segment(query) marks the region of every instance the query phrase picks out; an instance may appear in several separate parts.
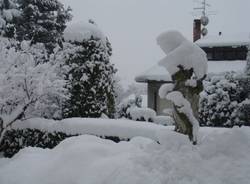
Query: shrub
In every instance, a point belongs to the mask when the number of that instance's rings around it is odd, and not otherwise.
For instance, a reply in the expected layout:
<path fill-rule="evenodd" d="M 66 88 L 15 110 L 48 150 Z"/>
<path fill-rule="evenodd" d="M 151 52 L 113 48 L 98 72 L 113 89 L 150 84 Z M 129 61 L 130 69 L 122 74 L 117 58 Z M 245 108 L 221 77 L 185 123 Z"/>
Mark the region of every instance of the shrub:
<path fill-rule="evenodd" d="M 67 138 L 75 136 L 79 136 L 77 135 L 68 135 L 64 133 L 60 132 L 56 132 L 50 133 L 48 132 L 35 129 L 14 130 L 14 129 L 6 132 L 2 143 L 0 146 L 0 152 L 3 152 L 4 157 L 11 157 L 15 155 L 20 150 L 26 147 L 32 147 L 47 148 L 51 149 L 58 145 L 60 142 Z M 122 139 L 118 137 L 112 136 L 98 136 L 102 138 L 111 140 L 115 142 L 120 142 Z"/>
<path fill-rule="evenodd" d="M 245 125 L 249 125 L 249 121 L 250 107 L 249 109 L 250 104 L 248 98 L 250 92 L 246 90 L 247 86 L 242 84 L 249 80 L 241 76 L 235 74 L 237 73 L 230 72 L 223 76 L 214 76 L 209 78 L 204 82 L 205 86 L 204 90 L 201 94 L 199 113 L 200 121 L 202 126 L 228 127 L 232 127 L 236 125 L 240 126 Z"/>

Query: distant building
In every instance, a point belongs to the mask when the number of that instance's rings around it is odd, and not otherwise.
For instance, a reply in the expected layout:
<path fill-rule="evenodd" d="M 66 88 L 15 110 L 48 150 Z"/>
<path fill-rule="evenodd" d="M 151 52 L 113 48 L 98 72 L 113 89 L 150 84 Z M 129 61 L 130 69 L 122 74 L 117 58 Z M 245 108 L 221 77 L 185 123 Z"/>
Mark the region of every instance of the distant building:
<path fill-rule="evenodd" d="M 246 65 L 246 61 L 248 49 L 247 49 L 250 44 L 250 39 L 249 34 L 243 34 L 227 36 L 220 32 L 217 36 L 208 36 L 201 38 L 198 36 L 201 34 L 196 31 L 194 27 L 194 39 L 195 43 L 203 49 L 207 53 L 208 63 L 208 74 L 218 74 L 224 73 L 230 71 L 234 71 L 236 72 L 243 71 Z M 171 77 L 166 69 L 157 64 L 145 72 L 135 78 L 136 82 L 147 83 L 148 87 L 148 107 L 153 109 L 160 115 L 164 114 L 164 109 L 168 109 L 172 107 L 171 103 L 166 100 L 159 97 L 158 92 L 162 84 L 171 82 Z M 199 25 L 197 29 L 200 29 Z"/>

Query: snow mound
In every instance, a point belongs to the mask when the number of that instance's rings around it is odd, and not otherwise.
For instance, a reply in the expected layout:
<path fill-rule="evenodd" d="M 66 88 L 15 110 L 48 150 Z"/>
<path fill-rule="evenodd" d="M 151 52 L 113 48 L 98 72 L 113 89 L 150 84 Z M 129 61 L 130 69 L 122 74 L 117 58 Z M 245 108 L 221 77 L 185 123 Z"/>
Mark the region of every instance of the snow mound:
<path fill-rule="evenodd" d="M 205 128 L 201 130 L 202 144 L 195 146 L 192 145 L 186 136 L 171 131 L 158 134 L 161 144 L 158 144 L 149 139 L 137 137 L 128 142 L 122 142 L 118 144 L 111 141 L 99 139 L 93 136 L 80 136 L 67 139 L 52 150 L 35 148 L 27 148 L 22 150 L 15 156 L 11 159 L 0 159 L 0 184 L 66 184 L 73 183 L 102 184 L 106 183 L 113 184 L 126 184 L 130 183 L 143 184 L 165 184 L 169 183 L 174 184 L 247 184 L 250 180 L 250 128 L 243 128 L 225 129 Z"/>
<path fill-rule="evenodd" d="M 78 23 L 73 23 L 68 25 L 64 32 L 64 37 L 65 41 L 74 42 L 82 42 L 83 40 L 87 40 L 91 38 L 92 37 L 94 38 L 103 40 L 105 43 L 106 38 L 100 29 L 94 24 L 88 23 L 80 22 Z"/>
<path fill-rule="evenodd" d="M 207 73 L 207 60 L 206 53 L 200 48 L 195 44 L 189 41 L 185 38 L 182 35 L 182 34 L 176 31 L 169 31 L 164 33 L 163 33 L 157 38 L 157 42 L 162 49 L 167 55 L 166 57 L 159 62 L 159 65 L 165 67 L 170 74 L 170 75 L 174 75 L 176 73 L 180 70 L 179 66 L 185 67 L 183 68 L 189 71 L 192 67 L 193 69 L 195 74 L 198 79 L 200 79 L 204 77 Z"/>

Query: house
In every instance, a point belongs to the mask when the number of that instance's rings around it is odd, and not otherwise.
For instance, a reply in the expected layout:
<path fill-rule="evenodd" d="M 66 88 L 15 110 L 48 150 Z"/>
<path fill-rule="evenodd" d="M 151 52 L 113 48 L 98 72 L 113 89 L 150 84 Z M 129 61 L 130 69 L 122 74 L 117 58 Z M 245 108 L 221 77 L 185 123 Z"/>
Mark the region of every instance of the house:
<path fill-rule="evenodd" d="M 248 49 L 248 47 L 250 44 L 250 34 L 228 35 L 229 36 L 220 33 L 216 36 L 206 36 L 202 38 L 197 37 L 197 31 L 194 27 L 194 39 L 195 43 L 203 49 L 207 53 L 208 63 L 208 74 L 211 75 L 218 74 L 222 74 L 229 71 L 234 71 L 236 72 L 243 71 L 246 65 L 246 61 Z M 161 99 L 158 94 L 158 92 L 162 84 L 171 83 L 171 77 L 166 69 L 157 64 L 135 78 L 136 82 L 142 83 L 146 83 L 148 87 L 148 107 L 154 109 L 158 115 L 165 115 L 164 110 L 172 108 L 171 103 L 165 99 Z"/>

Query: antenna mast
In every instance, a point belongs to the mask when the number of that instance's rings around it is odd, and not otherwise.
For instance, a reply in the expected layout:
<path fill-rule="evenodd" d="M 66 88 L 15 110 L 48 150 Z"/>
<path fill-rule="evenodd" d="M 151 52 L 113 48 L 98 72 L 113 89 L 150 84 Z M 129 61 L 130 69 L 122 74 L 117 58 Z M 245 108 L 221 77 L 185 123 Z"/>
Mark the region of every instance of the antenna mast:
<path fill-rule="evenodd" d="M 200 16 L 201 23 L 203 26 L 202 31 L 201 29 L 201 33 L 204 37 L 205 36 L 208 34 L 208 31 L 206 27 L 209 23 L 209 20 L 208 15 L 212 15 L 213 13 L 207 11 L 208 7 L 211 7 L 211 5 L 207 3 L 207 0 L 203 0 L 201 1 L 194 1 L 198 3 L 199 3 L 200 6 L 199 7 L 195 7 L 194 10 L 197 11 L 201 11 L 201 18 Z"/>

